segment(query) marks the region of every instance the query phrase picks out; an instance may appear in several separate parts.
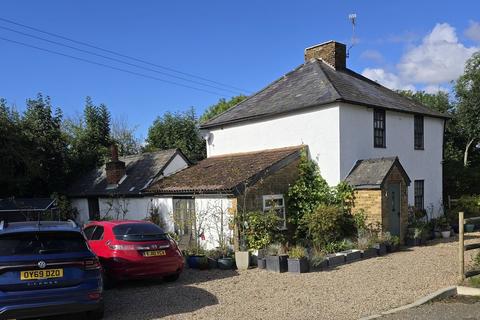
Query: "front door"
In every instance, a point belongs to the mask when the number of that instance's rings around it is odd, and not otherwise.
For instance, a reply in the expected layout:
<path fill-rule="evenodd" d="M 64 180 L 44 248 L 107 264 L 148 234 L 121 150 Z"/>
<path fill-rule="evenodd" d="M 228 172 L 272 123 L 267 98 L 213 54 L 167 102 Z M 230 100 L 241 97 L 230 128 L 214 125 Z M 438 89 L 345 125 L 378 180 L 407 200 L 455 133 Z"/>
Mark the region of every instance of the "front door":
<path fill-rule="evenodd" d="M 196 244 L 197 239 L 195 233 L 196 228 L 195 209 L 195 200 L 191 198 L 173 198 L 174 222 L 175 232 L 179 237 L 179 244 L 182 249 L 189 247 Z"/>
<path fill-rule="evenodd" d="M 400 236 L 400 196 L 400 184 L 398 183 L 388 184 L 388 207 L 389 231 L 391 235 Z"/>

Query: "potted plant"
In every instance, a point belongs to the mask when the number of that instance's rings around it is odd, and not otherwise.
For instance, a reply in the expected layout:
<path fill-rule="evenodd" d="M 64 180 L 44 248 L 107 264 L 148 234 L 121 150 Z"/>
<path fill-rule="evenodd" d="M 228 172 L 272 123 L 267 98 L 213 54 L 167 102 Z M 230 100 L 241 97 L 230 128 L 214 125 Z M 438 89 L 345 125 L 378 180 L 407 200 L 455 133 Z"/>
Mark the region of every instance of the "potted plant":
<path fill-rule="evenodd" d="M 305 273 L 309 271 L 309 263 L 307 257 L 305 248 L 304 248 L 300 246 L 296 246 L 289 250 L 288 255 L 287 263 L 288 265 L 288 272 L 297 273 Z"/>
<path fill-rule="evenodd" d="M 271 244 L 267 249 L 266 264 L 266 268 L 268 271 L 279 272 L 286 272 L 288 269 L 288 255 L 284 251 L 283 247 L 279 244 Z"/>
<path fill-rule="evenodd" d="M 465 224 L 465 232 L 473 232 L 475 228 L 475 225 L 473 224 Z"/>
<path fill-rule="evenodd" d="M 212 269 L 218 268 L 218 259 L 222 257 L 223 255 L 221 250 L 217 249 L 213 249 L 208 251 L 207 250 L 206 257 L 207 255 L 208 265 L 211 270 Z"/>
<path fill-rule="evenodd" d="M 324 252 L 320 250 L 316 249 L 312 249 L 314 250 L 311 250 L 309 261 L 310 265 L 310 269 L 314 269 L 321 270 L 328 268 L 328 260 L 327 260 Z"/>
<path fill-rule="evenodd" d="M 234 268 L 235 262 L 234 257 L 233 259 L 233 254 L 232 250 L 225 249 L 222 251 L 222 255 L 217 261 L 219 269 L 224 270 L 230 270 Z"/>
<path fill-rule="evenodd" d="M 400 242 L 400 238 L 397 236 L 391 236 L 386 245 L 387 252 L 391 253 L 392 252 L 396 252 L 399 248 Z"/>
<path fill-rule="evenodd" d="M 440 221 L 440 226 L 441 230 L 442 238 L 447 239 L 445 238 L 450 238 L 451 234 L 451 227 L 446 217 L 444 216 L 443 216 L 439 219 Z"/>
<path fill-rule="evenodd" d="M 367 232 L 361 232 L 358 237 L 357 242 L 357 247 L 361 252 L 363 260 L 364 259 L 372 258 L 377 256 L 377 250 L 374 246 L 374 242 L 372 240 L 372 235 Z"/>
<path fill-rule="evenodd" d="M 208 266 L 208 261 L 206 256 L 204 250 L 200 247 L 195 246 L 185 251 L 187 258 L 187 263 L 190 268 L 195 269 L 206 269 Z"/>

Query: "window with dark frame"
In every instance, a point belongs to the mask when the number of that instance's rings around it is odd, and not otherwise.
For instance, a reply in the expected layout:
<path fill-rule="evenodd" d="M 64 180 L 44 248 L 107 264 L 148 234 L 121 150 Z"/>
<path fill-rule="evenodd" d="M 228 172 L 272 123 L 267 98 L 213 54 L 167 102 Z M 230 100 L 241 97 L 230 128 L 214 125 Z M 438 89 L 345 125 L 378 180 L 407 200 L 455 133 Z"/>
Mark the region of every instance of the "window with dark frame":
<path fill-rule="evenodd" d="M 416 209 L 424 210 L 424 180 L 415 180 L 414 183 L 414 204 Z"/>
<path fill-rule="evenodd" d="M 420 115 L 415 115 L 414 120 L 414 146 L 415 150 L 423 150 L 424 148 L 424 117 Z"/>
<path fill-rule="evenodd" d="M 386 146 L 386 139 L 385 134 L 386 132 L 385 127 L 386 121 L 385 114 L 385 110 L 381 109 L 374 109 L 374 147 L 377 148 L 385 148 Z"/>

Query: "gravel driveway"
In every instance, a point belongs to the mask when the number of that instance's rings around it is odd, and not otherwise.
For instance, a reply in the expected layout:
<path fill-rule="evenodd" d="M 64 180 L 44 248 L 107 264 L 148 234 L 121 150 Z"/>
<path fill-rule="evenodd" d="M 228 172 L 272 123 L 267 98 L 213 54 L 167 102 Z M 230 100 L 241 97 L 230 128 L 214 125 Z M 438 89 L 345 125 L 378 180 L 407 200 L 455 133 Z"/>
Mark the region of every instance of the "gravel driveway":
<path fill-rule="evenodd" d="M 382 257 L 357 262 L 330 270 L 299 275 L 286 273 L 278 274 L 256 269 L 244 271 L 232 271 L 210 270 L 206 271 L 186 270 L 176 283 L 151 282 L 129 282 L 106 292 L 106 319 L 154 319 L 166 317 L 168 319 L 315 319 L 356 319 L 410 303 L 423 296 L 444 287 L 456 284 L 457 258 L 457 242 L 432 242 L 428 246 L 412 248 Z M 480 239 L 480 233 L 467 235 L 467 239 L 475 238 Z"/>

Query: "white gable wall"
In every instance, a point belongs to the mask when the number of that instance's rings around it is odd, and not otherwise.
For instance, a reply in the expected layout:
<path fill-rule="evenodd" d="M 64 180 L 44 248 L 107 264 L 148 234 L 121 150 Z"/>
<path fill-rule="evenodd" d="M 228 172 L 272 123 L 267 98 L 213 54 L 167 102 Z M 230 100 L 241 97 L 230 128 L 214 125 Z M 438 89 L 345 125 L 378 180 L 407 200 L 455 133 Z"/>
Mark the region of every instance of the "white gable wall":
<path fill-rule="evenodd" d="M 184 160 L 185 159 L 178 154 L 177 154 L 168 165 L 164 168 L 163 172 L 163 176 L 168 176 L 188 167 L 188 163 Z"/>
<path fill-rule="evenodd" d="M 414 150 L 414 114 L 386 111 L 386 148 L 373 148 L 373 108 L 342 104 L 340 108 L 340 172 L 342 180 L 346 177 L 357 160 L 371 158 L 397 156 L 412 181 L 408 191 L 409 204 L 414 205 L 414 180 L 425 180 L 424 189 L 424 203 L 427 210 L 429 206 L 434 206 L 434 215 L 441 213 L 442 195 L 442 174 L 444 119 L 424 116 L 424 150 Z"/>
<path fill-rule="evenodd" d="M 311 157 L 318 162 L 322 175 L 330 185 L 335 185 L 340 181 L 339 134 L 339 107 L 335 104 L 319 108 L 306 110 L 300 112 L 258 121 L 245 122 L 209 130 L 213 137 L 207 143 L 207 157 L 233 153 L 257 151 L 299 145 L 303 144 L 308 145 Z"/>

